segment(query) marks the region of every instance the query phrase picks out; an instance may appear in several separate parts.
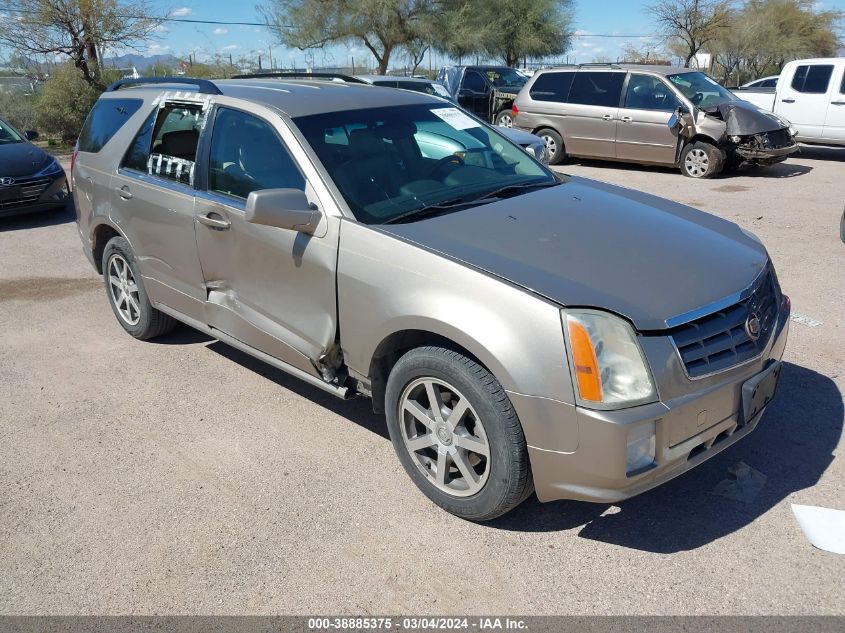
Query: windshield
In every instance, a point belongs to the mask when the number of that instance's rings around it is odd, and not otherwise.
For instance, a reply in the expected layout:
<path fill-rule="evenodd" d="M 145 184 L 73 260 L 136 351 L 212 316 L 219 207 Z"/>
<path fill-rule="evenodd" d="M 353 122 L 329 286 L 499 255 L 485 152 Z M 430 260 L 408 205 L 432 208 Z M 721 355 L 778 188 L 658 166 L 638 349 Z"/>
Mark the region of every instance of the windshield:
<path fill-rule="evenodd" d="M 494 69 L 487 69 L 485 72 L 494 87 L 499 88 L 511 87 L 512 88 L 521 88 L 527 81 L 527 77 L 513 69 L 509 68 L 498 68 Z"/>
<path fill-rule="evenodd" d="M 677 88 L 696 106 L 700 108 L 705 108 L 729 101 L 736 101 L 737 97 L 708 76 L 700 72 L 690 72 L 666 76 L 668 80 Z"/>
<path fill-rule="evenodd" d="M 13 127 L 2 120 L 0 120 L 0 144 L 7 144 L 24 142 L 21 136 Z"/>
<path fill-rule="evenodd" d="M 310 144 L 359 221 L 369 224 L 385 223 L 416 210 L 442 205 L 462 204 L 467 205 L 509 185 L 550 184 L 557 182 L 554 176 L 519 147 L 459 109 L 442 103 L 433 103 L 335 112 L 296 118 L 294 121 Z"/>

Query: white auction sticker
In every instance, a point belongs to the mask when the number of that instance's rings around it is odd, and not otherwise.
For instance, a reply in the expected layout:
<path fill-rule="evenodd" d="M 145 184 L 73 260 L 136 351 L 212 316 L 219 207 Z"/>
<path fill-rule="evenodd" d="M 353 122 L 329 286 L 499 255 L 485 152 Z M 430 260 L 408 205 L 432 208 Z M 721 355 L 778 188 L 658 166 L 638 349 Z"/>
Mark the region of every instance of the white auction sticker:
<path fill-rule="evenodd" d="M 431 112 L 455 129 L 462 130 L 470 128 L 479 127 L 478 123 L 457 108 L 445 108 L 432 110 Z"/>

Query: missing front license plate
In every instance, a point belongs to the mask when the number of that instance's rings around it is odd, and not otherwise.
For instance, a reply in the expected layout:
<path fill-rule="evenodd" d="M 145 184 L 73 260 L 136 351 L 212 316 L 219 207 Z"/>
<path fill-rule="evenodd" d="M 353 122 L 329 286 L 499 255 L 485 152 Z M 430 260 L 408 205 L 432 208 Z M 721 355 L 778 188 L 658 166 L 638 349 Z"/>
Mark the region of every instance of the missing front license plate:
<path fill-rule="evenodd" d="M 21 197 L 21 186 L 12 186 L 10 187 L 0 187 L 0 202 L 5 202 L 11 200 L 19 200 Z"/>
<path fill-rule="evenodd" d="M 767 369 L 745 382 L 742 387 L 742 418 L 739 422 L 741 426 L 752 421 L 774 397 L 783 363 L 776 361 L 770 365 Z"/>

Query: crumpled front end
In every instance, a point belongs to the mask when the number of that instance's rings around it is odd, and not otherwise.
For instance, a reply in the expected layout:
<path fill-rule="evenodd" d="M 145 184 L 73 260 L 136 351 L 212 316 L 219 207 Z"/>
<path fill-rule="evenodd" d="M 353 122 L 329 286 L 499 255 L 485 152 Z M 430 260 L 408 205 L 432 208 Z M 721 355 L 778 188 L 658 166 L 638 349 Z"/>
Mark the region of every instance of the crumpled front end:
<path fill-rule="evenodd" d="M 742 136 L 735 135 L 729 137 L 733 151 L 745 160 L 759 164 L 771 164 L 785 160 L 788 156 L 798 151 L 798 146 L 789 128 L 783 128 L 775 131 Z"/>

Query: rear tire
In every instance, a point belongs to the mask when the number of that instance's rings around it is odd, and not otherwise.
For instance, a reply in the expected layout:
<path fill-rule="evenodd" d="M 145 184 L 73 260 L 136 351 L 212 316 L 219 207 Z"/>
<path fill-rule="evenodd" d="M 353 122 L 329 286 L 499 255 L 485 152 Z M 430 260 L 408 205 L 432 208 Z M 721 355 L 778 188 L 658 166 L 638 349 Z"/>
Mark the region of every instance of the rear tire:
<path fill-rule="evenodd" d="M 557 165 L 563 162 L 566 156 L 564 143 L 562 137 L 555 131 L 548 128 L 537 131 L 536 135 L 543 139 L 545 143 L 550 165 Z"/>
<path fill-rule="evenodd" d="M 139 340 L 148 340 L 165 334 L 173 330 L 177 323 L 175 319 L 153 307 L 144 288 L 134 255 L 128 242 L 122 237 L 114 237 L 106 244 L 102 259 L 102 267 L 107 297 L 117 320 L 128 333 Z"/>
<path fill-rule="evenodd" d="M 725 161 L 725 153 L 710 143 L 699 141 L 685 145 L 681 153 L 680 166 L 681 173 L 688 177 L 700 179 L 711 178 L 722 171 Z"/>
<path fill-rule="evenodd" d="M 533 485 L 525 437 L 520 423 L 505 391 L 492 374 L 471 359 L 455 351 L 437 347 L 421 347 L 403 355 L 391 371 L 386 385 L 385 406 L 389 433 L 399 459 L 409 476 L 424 494 L 443 509 L 459 517 L 475 521 L 491 520 L 513 509 L 531 494 Z"/>

